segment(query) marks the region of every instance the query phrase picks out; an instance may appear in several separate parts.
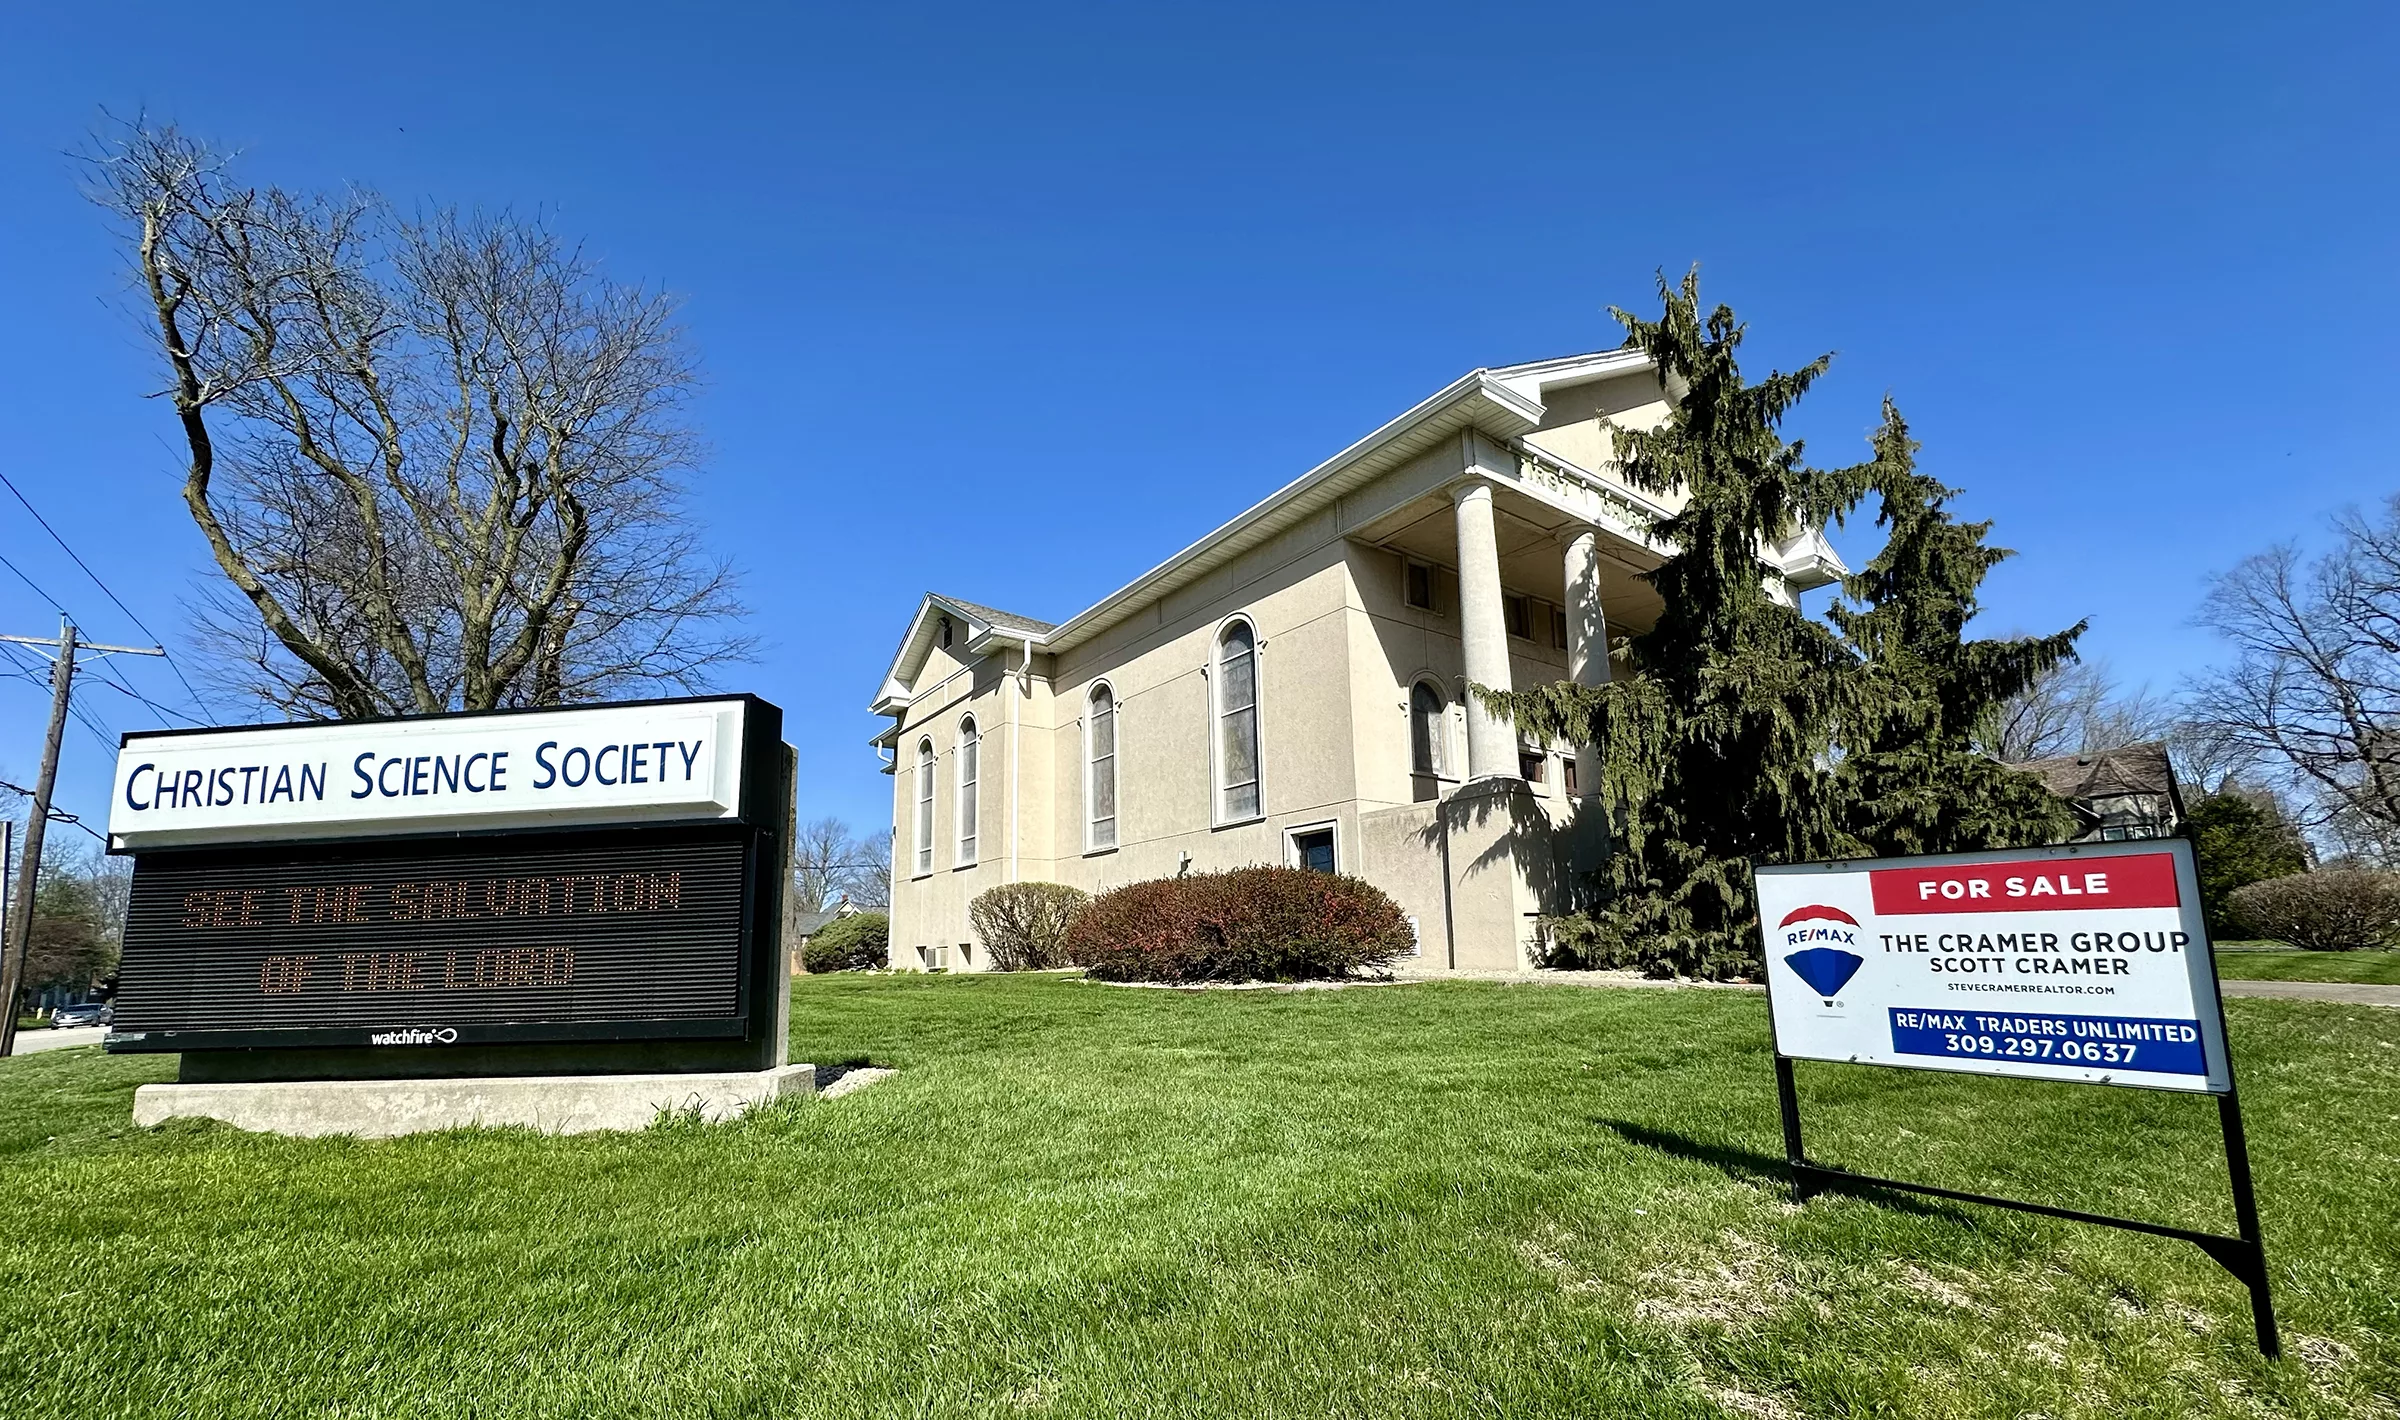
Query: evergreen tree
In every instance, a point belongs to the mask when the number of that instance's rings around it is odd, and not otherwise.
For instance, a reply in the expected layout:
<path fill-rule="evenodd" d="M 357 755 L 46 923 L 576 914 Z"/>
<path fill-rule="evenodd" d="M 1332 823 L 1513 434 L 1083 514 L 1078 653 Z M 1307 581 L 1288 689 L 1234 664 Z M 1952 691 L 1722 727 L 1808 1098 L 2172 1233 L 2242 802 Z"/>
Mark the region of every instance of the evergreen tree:
<path fill-rule="evenodd" d="M 1645 576 L 1664 601 L 1655 625 L 1628 645 L 1629 674 L 1597 689 L 1564 682 L 1488 699 L 1535 735 L 1597 745 L 1602 771 L 1595 792 L 1616 836 L 1589 915 L 1561 926 L 1560 942 L 1592 964 L 1638 961 L 1652 970 L 1721 978 L 1759 969 L 1749 863 L 1754 855 L 1801 860 L 1858 851 L 1830 762 L 1852 658 L 1828 627 L 1800 614 L 1761 552 L 1792 532 L 1844 514 L 1866 489 L 1873 465 L 1822 471 L 1803 464 L 1801 446 L 1777 433 L 1781 421 L 1829 364 L 1830 356 L 1750 384 L 1736 364 L 1744 329 L 1722 304 L 1702 318 L 1695 272 L 1673 288 L 1661 277 L 1662 315 L 1653 323 L 1613 309 L 1632 347 L 1650 354 L 1673 407 L 1656 429 L 1613 431 L 1622 479 L 1637 490 L 1688 499 L 1651 531 L 1671 554 Z"/>
<path fill-rule="evenodd" d="M 2067 804 L 2030 776 L 2003 767 L 1972 747 L 1972 738 L 2007 701 L 2073 654 L 2084 622 L 2050 637 L 1970 640 L 1963 638 L 1986 574 L 2013 553 L 1984 544 L 1991 524 L 1956 522 L 1945 506 L 1958 493 L 1916 469 L 1917 444 L 1888 397 L 1874 445 L 1874 490 L 1881 498 L 1878 525 L 1889 531 L 1882 552 L 1843 585 L 1856 607 L 1836 605 L 1828 613 L 1856 661 L 1837 769 L 1848 835 L 1879 857 L 2055 842 L 2071 835 L 2075 820 Z"/>
<path fill-rule="evenodd" d="M 2306 871 L 2311 866 L 2309 850 L 2299 831 L 2271 796 L 2229 787 L 2202 798 L 2187 814 L 2184 832 L 2193 840 L 2200 894 L 2207 926 L 2212 933 L 2231 934 L 2242 930 L 2227 911 L 2231 893 L 2251 883 Z"/>

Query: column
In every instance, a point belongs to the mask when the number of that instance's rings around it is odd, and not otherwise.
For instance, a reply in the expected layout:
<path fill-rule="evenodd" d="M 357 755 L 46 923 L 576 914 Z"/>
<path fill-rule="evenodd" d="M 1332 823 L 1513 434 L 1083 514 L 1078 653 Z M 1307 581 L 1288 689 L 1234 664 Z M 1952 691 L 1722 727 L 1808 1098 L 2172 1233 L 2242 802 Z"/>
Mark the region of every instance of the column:
<path fill-rule="evenodd" d="M 1505 691 L 1512 688 L 1497 552 L 1492 485 L 1477 479 L 1453 490 L 1457 533 L 1460 592 L 1459 604 L 1465 678 L 1472 684 Z M 1517 738 L 1513 723 L 1489 710 L 1470 690 L 1465 700 L 1469 780 L 1520 776 Z"/>
<path fill-rule="evenodd" d="M 1570 679 L 1578 685 L 1595 687 L 1607 684 L 1610 678 L 1608 637 L 1598 585 L 1598 529 L 1586 528 L 1573 535 L 1567 543 L 1564 561 L 1565 604 L 1568 628 L 1568 663 Z M 1579 742 L 1575 749 L 1578 795 L 1588 795 L 1597 789 L 1600 771 L 1596 746 Z"/>

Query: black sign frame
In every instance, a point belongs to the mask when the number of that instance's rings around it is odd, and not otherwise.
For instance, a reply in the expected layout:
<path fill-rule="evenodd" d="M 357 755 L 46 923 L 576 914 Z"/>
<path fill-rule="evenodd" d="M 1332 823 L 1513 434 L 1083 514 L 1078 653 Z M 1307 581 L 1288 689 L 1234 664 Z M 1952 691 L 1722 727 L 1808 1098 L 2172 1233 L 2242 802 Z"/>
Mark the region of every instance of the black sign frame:
<path fill-rule="evenodd" d="M 620 702 L 626 707 L 743 702 L 739 811 L 735 817 L 649 819 L 627 823 L 295 838 L 119 850 L 134 859 L 137 878 L 145 866 L 354 865 L 363 872 L 399 855 L 489 849 L 496 863 L 538 852 L 654 844 L 738 843 L 741 857 L 733 1014 L 462 1022 L 406 1018 L 407 1011 L 379 1023 L 250 1028 L 112 1031 L 103 1044 L 109 1053 L 178 1053 L 230 1061 L 246 1057 L 341 1061 L 429 1055 L 482 1061 L 467 1074 L 507 1073 L 512 1059 L 534 1074 L 574 1048 L 651 1045 L 650 1064 L 677 1069 L 675 1049 L 704 1051 L 708 1063 L 725 1062 L 730 1052 L 768 1058 L 780 1027 L 781 929 L 791 781 L 779 707 L 750 694 Z M 409 1029 L 435 1032 L 439 1040 L 382 1045 L 371 1038 Z M 512 710 L 407 719 L 462 719 L 536 712 Z M 541 708 L 608 709 L 618 705 Z"/>
<path fill-rule="evenodd" d="M 2153 1222 L 1867 1174 L 1809 1159 L 1805 1146 L 1794 1057 L 1784 1053 L 1777 1038 L 1772 998 L 1767 1012 L 1782 1134 L 1795 1202 L 1803 1206 L 1820 1192 L 1862 1197 L 1884 1191 L 1927 1196 L 2190 1242 L 2245 1285 L 2251 1300 L 2255 1342 L 2266 1360 L 2281 1359 L 2281 1346 L 2224 1011 L 2213 940 L 2203 923 L 2197 939 L 2208 965 L 2220 1041 L 2224 1043 L 2227 1088 L 2215 1094 L 2238 1233 L 2231 1236 Z M 1756 854 L 1749 860 L 1752 909 L 1758 903 L 1757 868 L 1781 866 L 1788 860 Z M 1923 1068 L 1877 1062 L 1810 1061 L 1830 1068 L 1899 1069 Z M 1762 962 L 1772 955 L 1762 915 L 1757 920 Z M 2026 845 L 1996 852 L 2026 851 L 2058 845 Z M 1807 862 L 1867 862 L 1873 859 L 1858 857 Z M 2023 1076 L 1983 1076 L 1998 1079 L 2029 1079 Z M 2161 839 L 2162 847 L 2178 841 Z"/>

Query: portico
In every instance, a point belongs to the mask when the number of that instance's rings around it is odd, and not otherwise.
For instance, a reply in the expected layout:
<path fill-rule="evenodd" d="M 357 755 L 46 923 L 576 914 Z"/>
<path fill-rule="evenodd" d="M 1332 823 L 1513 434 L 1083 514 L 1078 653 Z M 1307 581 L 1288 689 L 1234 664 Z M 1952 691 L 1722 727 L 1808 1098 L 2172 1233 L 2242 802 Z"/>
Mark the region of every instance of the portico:
<path fill-rule="evenodd" d="M 1509 592 L 1501 574 L 1494 484 L 1485 477 L 1469 477 L 1449 490 L 1454 522 L 1464 676 L 1469 683 L 1502 692 L 1514 689 L 1509 653 Z M 1601 577 L 1601 528 L 1572 521 L 1548 535 L 1562 557 L 1557 610 L 1562 617 L 1569 680 L 1594 687 L 1609 682 L 1610 642 Z M 1516 729 L 1472 697 L 1467 711 L 1469 780 L 1521 776 Z M 1650 549 L 1626 547 L 1610 559 L 1630 576 Z M 1577 746 L 1578 784 L 1588 783 L 1590 746 Z"/>

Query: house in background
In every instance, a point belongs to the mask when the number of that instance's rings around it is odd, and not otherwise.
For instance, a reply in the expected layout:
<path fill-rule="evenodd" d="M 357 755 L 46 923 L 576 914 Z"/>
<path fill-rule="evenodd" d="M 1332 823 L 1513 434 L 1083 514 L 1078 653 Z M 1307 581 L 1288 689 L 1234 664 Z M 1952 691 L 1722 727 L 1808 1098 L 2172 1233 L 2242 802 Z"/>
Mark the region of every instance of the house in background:
<path fill-rule="evenodd" d="M 1571 875 L 1594 864 L 1605 840 L 1579 800 L 1595 769 L 1585 746 L 1527 742 L 1464 689 L 1607 679 L 1612 645 L 1652 624 L 1660 602 L 1638 574 L 1663 560 L 1649 532 L 1675 505 L 1633 491 L 1616 475 L 1610 426 L 1654 427 L 1669 406 L 1647 355 L 1622 350 L 1470 372 L 1092 606 L 1057 624 L 942 595 L 926 595 L 910 621 L 871 708 L 892 722 L 877 739 L 893 778 L 892 958 L 895 966 L 979 970 L 987 964 L 966 905 L 994 884 L 1046 879 L 1097 892 L 1140 880 L 1274 862 L 1358 875 L 1387 891 L 1410 917 L 1426 967 L 1519 968 L 1535 953 L 1538 916 L 1566 908 Z M 1761 550 L 1762 572 L 1780 596 L 1827 584 L 1846 571 L 1817 530 Z"/>
<path fill-rule="evenodd" d="M 2111 841 L 2167 837 L 2179 832 L 2185 813 L 2166 744 L 2150 742 L 2116 748 L 2014 763 L 2010 767 L 2035 776 L 2075 809 L 2081 828 L 2076 841 Z"/>
<path fill-rule="evenodd" d="M 804 956 L 810 941 L 817 932 L 836 919 L 853 915 L 861 910 L 850 902 L 847 892 L 838 895 L 832 906 L 819 910 L 793 912 L 789 914 L 785 939 L 790 958 L 789 971 L 795 976 L 805 973 Z"/>

